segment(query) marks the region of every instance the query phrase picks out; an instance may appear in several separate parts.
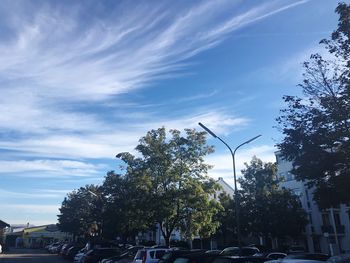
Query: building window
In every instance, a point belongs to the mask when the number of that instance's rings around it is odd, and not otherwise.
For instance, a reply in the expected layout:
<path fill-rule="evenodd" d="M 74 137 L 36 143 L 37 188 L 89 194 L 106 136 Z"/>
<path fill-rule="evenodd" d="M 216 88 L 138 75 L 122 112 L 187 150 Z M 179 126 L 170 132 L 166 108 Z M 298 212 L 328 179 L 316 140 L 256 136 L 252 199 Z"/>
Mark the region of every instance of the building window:
<path fill-rule="evenodd" d="M 321 248 L 320 241 L 318 237 L 313 237 L 313 244 L 315 252 L 321 252 Z"/>
<path fill-rule="evenodd" d="M 340 217 L 339 213 L 334 213 L 334 219 L 335 225 L 341 225 Z"/>
<path fill-rule="evenodd" d="M 312 226 L 313 222 L 311 213 L 309 213 L 309 214 L 309 222 Z"/>
<path fill-rule="evenodd" d="M 323 225 L 330 225 L 329 214 L 327 213 L 323 213 L 322 215 L 322 219 Z"/>

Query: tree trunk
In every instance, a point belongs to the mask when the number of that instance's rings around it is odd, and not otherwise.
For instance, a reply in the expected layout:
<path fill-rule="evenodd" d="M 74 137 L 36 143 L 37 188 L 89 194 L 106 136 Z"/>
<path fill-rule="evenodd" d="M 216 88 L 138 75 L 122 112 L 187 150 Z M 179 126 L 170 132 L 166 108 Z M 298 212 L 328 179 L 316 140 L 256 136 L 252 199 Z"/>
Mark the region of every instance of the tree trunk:
<path fill-rule="evenodd" d="M 170 237 L 172 236 L 168 235 L 170 236 L 163 236 L 165 240 L 166 244 L 166 245 L 169 249 L 170 245 Z"/>

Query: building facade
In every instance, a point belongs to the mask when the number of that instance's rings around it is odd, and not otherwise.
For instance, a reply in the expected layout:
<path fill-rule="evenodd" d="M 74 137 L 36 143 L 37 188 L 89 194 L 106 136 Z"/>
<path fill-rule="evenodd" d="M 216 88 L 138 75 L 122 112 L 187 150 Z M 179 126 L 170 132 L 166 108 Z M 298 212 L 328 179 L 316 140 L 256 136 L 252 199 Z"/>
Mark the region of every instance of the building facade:
<path fill-rule="evenodd" d="M 5 234 L 6 244 L 10 247 L 40 248 L 41 248 L 48 244 L 59 241 L 72 240 L 72 235 L 67 233 L 61 232 L 55 224 L 49 224 L 51 225 L 34 226 L 22 227 L 19 225 L 9 227 Z"/>
<path fill-rule="evenodd" d="M 300 197 L 301 204 L 303 208 L 307 213 L 309 222 L 305 230 L 305 239 L 302 245 L 310 252 L 319 252 L 335 254 L 342 252 L 350 252 L 350 204 L 345 204 L 329 209 L 321 210 L 317 205 L 313 199 L 313 189 L 308 187 L 305 182 L 295 180 L 294 175 L 290 172 L 293 167 L 293 163 L 283 159 L 279 152 L 276 152 L 276 158 L 278 170 L 278 177 L 282 180 L 280 187 L 291 189 Z"/>

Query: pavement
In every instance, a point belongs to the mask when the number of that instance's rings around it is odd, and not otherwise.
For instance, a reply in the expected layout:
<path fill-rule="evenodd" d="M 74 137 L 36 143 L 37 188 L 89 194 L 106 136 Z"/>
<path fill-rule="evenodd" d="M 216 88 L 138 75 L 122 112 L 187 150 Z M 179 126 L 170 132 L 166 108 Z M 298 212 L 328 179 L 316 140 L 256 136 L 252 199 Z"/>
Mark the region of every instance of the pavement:
<path fill-rule="evenodd" d="M 49 254 L 46 250 L 38 249 L 19 249 L 11 248 L 10 251 L 6 252 L 6 254 L 0 254 L 0 263 L 59 263 L 68 262 L 64 260 L 59 256 L 55 254 Z"/>

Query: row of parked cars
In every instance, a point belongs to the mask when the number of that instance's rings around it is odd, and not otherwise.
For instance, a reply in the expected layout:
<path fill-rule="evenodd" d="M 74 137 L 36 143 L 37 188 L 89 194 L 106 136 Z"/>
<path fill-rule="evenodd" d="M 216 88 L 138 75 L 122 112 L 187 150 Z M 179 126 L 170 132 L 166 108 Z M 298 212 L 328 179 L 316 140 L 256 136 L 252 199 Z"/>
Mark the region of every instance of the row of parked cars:
<path fill-rule="evenodd" d="M 327 254 L 317 253 L 293 253 L 288 255 L 280 252 L 260 252 L 258 248 L 254 247 L 229 247 L 222 250 L 190 250 L 182 248 L 169 248 L 158 246 L 153 247 L 133 246 L 121 247 L 108 245 L 96 247 L 90 250 L 87 246 L 76 244 L 61 244 L 57 243 L 49 246 L 48 251 L 52 253 L 57 253 L 67 260 L 72 260 L 76 263 L 203 263 L 286 263 L 350 263 L 350 257 L 330 258 Z"/>

